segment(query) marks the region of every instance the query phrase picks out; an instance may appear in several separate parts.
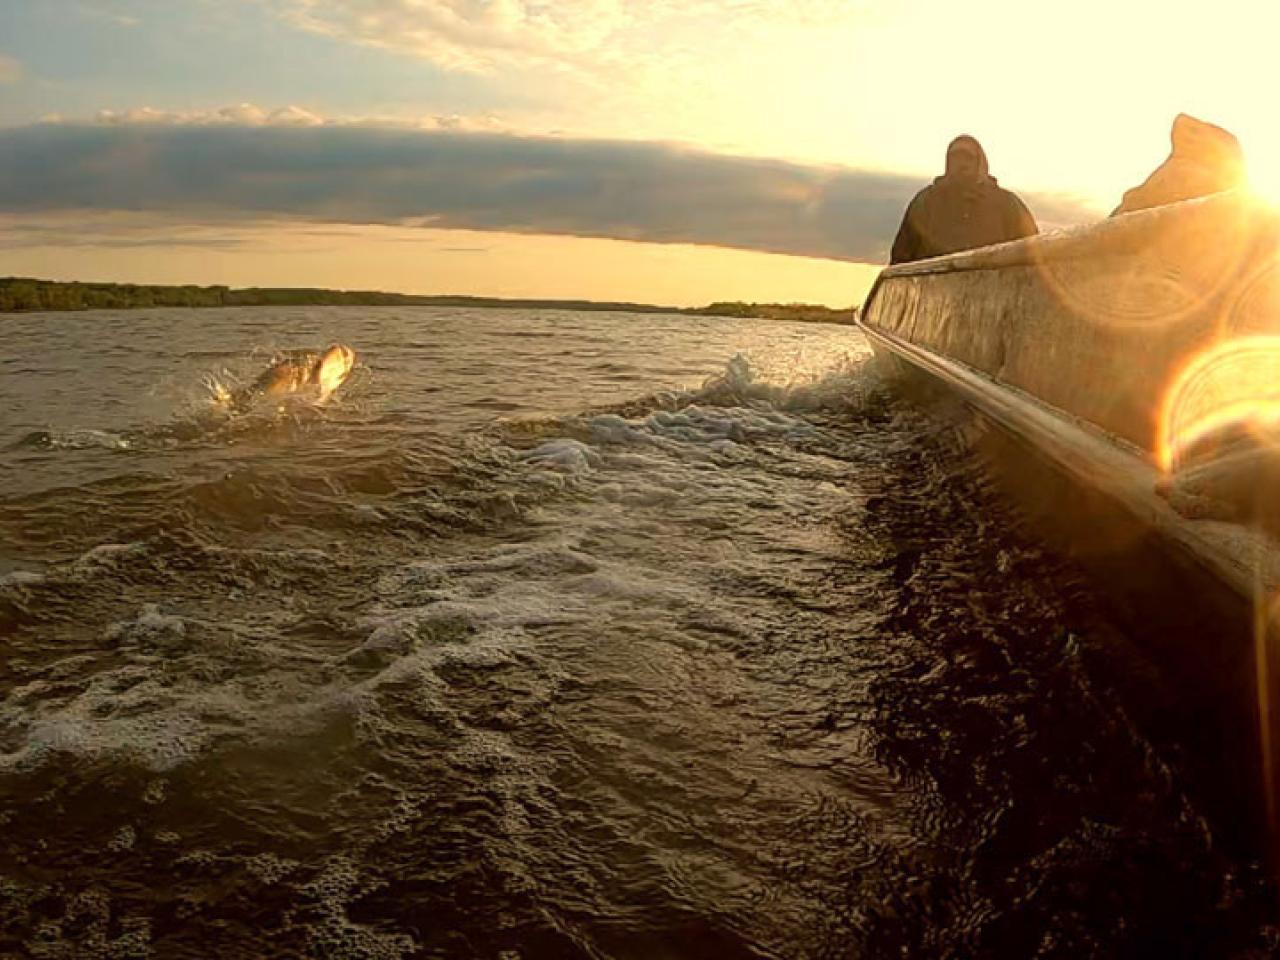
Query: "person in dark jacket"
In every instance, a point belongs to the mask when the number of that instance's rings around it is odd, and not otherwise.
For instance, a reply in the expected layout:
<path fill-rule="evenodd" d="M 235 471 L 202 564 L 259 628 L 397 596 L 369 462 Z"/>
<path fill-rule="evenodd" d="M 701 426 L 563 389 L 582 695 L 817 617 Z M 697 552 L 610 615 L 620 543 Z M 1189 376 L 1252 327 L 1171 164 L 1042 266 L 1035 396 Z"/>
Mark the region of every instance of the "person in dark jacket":
<path fill-rule="evenodd" d="M 1224 129 L 1185 114 L 1175 116 L 1171 132 L 1171 151 L 1169 157 L 1140 185 L 1126 192 L 1120 205 L 1112 212 L 1112 216 L 1211 194 L 1243 186 L 1247 180 L 1242 149 L 1236 137 Z"/>
<path fill-rule="evenodd" d="M 998 186 L 996 179 L 989 174 L 987 156 L 975 138 L 963 134 L 952 141 L 946 153 L 946 172 L 917 194 L 908 206 L 892 248 L 890 263 L 901 263 L 1013 240 L 1037 234 L 1038 228 L 1032 214 L 1015 194 Z"/>

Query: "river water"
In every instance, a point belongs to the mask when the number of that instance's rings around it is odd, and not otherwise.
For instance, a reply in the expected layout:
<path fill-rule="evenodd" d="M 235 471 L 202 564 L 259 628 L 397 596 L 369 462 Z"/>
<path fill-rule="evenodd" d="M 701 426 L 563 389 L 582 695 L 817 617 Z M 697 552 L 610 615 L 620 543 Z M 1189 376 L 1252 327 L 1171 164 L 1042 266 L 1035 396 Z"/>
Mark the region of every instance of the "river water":
<path fill-rule="evenodd" d="M 1264 957 L 1277 943 L 1259 864 L 1221 844 L 1172 745 L 1139 729 L 1116 675 L 1143 667 L 1141 654 L 1084 577 L 1028 534 L 945 415 L 897 400 L 853 328 L 654 315 L 433 309 L 297 308 L 8 316 L 0 324 L 0 957 L 589 957 Z M 226 416 L 210 409 L 211 385 L 250 381 L 275 351 L 335 341 L 351 343 L 362 361 L 351 381 L 324 405 L 290 402 Z"/>

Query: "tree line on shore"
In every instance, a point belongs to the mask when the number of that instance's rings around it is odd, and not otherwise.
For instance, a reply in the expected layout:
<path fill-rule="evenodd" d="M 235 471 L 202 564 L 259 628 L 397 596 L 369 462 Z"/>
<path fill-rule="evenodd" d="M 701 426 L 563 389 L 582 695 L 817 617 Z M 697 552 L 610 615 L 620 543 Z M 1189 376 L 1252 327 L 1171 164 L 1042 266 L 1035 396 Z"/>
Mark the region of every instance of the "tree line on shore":
<path fill-rule="evenodd" d="M 796 322 L 852 323 L 856 317 L 857 307 L 832 308 L 821 305 L 801 303 L 764 303 L 733 301 L 711 303 L 705 307 L 684 309 L 682 312 L 700 315 L 747 318 L 758 318 Z"/>
<path fill-rule="evenodd" d="M 834 309 L 817 305 L 724 301 L 697 308 L 677 308 L 638 303 L 573 300 L 517 299 L 443 295 L 420 295 L 367 291 L 349 291 L 314 288 L 230 288 L 226 286 L 184 286 L 51 281 L 25 278 L 0 278 L 0 312 L 61 311 L 179 307 L 331 305 L 342 306 L 460 306 L 670 313 L 731 317 L 752 317 L 791 321 L 852 322 L 856 308 Z"/>

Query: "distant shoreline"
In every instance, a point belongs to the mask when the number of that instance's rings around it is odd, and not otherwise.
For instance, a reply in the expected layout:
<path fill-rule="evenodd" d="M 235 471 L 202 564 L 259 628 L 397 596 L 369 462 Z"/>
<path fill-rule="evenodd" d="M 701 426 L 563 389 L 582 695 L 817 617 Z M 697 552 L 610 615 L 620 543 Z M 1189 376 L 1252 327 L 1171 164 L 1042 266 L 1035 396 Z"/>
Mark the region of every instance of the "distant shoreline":
<path fill-rule="evenodd" d="M 447 306 L 498 309 L 547 309 L 674 314 L 766 319 L 802 322 L 853 323 L 856 307 L 835 309 L 819 305 L 725 301 L 694 308 L 626 302 L 486 297 L 459 295 L 421 295 L 368 291 L 351 291 L 316 288 L 230 288 L 225 286 L 155 285 L 55 281 L 14 277 L 0 279 L 0 313 L 76 311 L 99 309 L 195 308 L 249 306 Z"/>

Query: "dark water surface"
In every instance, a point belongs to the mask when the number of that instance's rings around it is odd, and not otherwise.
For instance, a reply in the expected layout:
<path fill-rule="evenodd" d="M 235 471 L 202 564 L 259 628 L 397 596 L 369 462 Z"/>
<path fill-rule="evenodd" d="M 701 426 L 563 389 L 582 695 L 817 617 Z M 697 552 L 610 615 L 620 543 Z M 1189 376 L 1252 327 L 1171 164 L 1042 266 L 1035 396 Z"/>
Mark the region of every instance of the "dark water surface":
<path fill-rule="evenodd" d="M 1176 749 L 1138 729 L 1125 672 L 1145 668 L 1132 641 L 1074 569 L 1027 537 L 945 418 L 893 399 L 851 328 L 668 317 L 541 312 L 323 308 L 26 315 L 0 321 L 0 956 L 51 957 L 496 957 L 1263 957 L 1274 943 L 1269 894 L 1249 856 L 1227 852 L 1190 788 Z M 211 412 L 209 385 L 251 379 L 275 348 L 318 346 L 340 337 L 361 353 L 358 375 L 325 407 L 292 404 L 229 418 Z"/>

